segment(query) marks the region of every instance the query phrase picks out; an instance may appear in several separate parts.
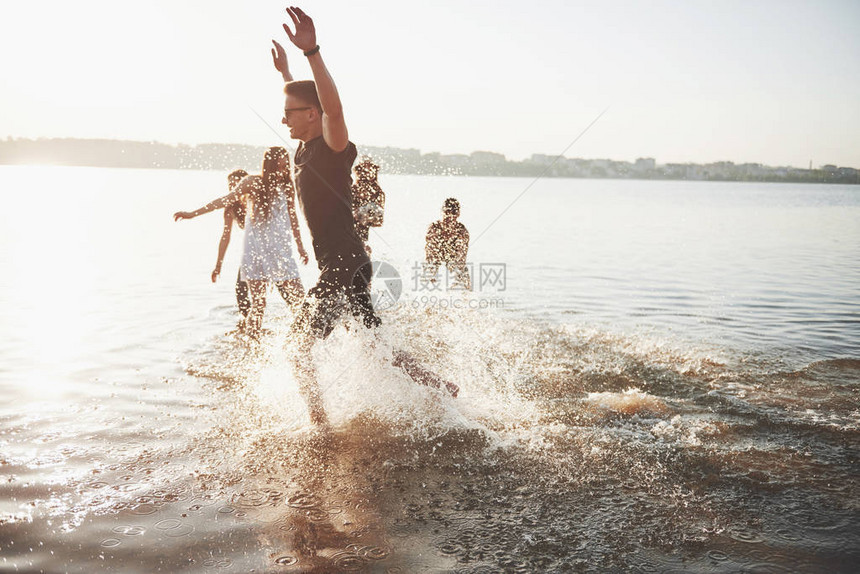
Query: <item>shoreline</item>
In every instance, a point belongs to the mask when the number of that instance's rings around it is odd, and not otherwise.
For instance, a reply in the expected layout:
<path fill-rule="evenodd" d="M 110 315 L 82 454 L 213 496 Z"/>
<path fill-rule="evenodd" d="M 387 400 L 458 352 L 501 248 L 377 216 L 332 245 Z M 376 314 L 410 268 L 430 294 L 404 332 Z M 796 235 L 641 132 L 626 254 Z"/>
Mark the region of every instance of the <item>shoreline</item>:
<path fill-rule="evenodd" d="M 815 169 L 804 169 L 787 166 L 773 167 L 755 163 L 714 162 L 705 164 L 675 163 L 658 164 L 654 158 L 640 158 L 633 162 L 604 159 L 587 159 L 535 154 L 523 161 L 508 160 L 504 155 L 492 152 L 476 151 L 468 155 L 460 154 L 421 153 L 419 149 L 407 149 L 359 145 L 359 154 L 372 156 L 386 174 L 409 175 L 501 177 L 679 181 L 713 181 L 860 185 L 860 169 L 827 164 Z M 0 165 L 53 165 L 82 167 L 229 171 L 238 167 L 251 168 L 257 165 L 266 147 L 237 144 L 172 145 L 155 142 L 97 139 L 53 138 L 49 139 L 0 139 Z"/>

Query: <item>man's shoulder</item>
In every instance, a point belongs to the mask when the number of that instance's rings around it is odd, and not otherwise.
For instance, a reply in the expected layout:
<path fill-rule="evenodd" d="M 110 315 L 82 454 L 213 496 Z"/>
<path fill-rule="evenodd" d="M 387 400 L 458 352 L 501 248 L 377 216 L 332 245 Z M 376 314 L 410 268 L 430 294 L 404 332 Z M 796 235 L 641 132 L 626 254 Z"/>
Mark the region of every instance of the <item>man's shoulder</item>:
<path fill-rule="evenodd" d="M 441 222 L 435 221 L 428 226 L 426 235 L 428 239 L 431 238 L 435 238 L 441 236 L 442 230 Z"/>
<path fill-rule="evenodd" d="M 337 152 L 330 148 L 322 136 L 320 136 L 301 144 L 294 157 L 294 163 L 296 168 L 300 169 L 308 164 L 323 164 L 341 169 L 350 170 L 357 156 L 357 149 L 354 143 L 350 142 L 344 150 Z"/>
<path fill-rule="evenodd" d="M 351 153 L 355 153 L 357 156 L 357 147 L 352 141 L 348 141 L 347 145 L 342 151 L 336 151 L 329 146 L 324 137 L 321 135 L 317 137 L 301 144 L 301 148 L 309 150 L 320 151 L 324 151 L 334 155 L 341 155 Z"/>

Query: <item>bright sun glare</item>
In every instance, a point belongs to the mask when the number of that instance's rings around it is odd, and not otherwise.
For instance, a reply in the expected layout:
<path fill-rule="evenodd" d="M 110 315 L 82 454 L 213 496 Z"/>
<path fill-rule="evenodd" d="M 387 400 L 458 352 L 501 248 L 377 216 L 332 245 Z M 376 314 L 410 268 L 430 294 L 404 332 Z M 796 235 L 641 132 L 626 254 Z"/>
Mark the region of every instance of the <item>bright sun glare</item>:
<path fill-rule="evenodd" d="M 3 247 L 16 250 L 6 257 L 10 289 L 5 295 L 11 314 L 9 321 L 15 328 L 9 330 L 18 341 L 19 353 L 28 361 L 38 366 L 26 388 L 35 394 L 51 394 L 62 390 L 68 379 L 56 366 L 74 364 L 82 359 L 86 344 L 81 334 L 92 332 L 93 314 L 99 308 L 93 263 L 89 257 L 89 235 L 78 223 L 84 210 L 93 208 L 85 199 L 68 193 L 66 167 L 17 167 L 11 172 L 17 176 L 12 187 L 22 190 L 35 190 L 43 197 L 36 200 L 29 194 L 8 194 L 5 199 L 7 209 L 16 216 L 6 220 Z M 34 204 L 39 210 L 34 213 Z"/>

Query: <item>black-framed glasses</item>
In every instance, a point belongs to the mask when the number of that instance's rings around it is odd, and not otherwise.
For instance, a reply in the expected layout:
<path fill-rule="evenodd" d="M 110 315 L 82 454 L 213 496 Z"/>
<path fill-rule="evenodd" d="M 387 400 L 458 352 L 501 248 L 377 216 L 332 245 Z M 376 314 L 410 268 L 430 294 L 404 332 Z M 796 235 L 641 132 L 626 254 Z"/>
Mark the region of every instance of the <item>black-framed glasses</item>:
<path fill-rule="evenodd" d="M 284 116 L 286 117 L 292 112 L 306 110 L 312 109 L 312 106 L 307 106 L 305 107 L 285 108 L 284 111 Z"/>

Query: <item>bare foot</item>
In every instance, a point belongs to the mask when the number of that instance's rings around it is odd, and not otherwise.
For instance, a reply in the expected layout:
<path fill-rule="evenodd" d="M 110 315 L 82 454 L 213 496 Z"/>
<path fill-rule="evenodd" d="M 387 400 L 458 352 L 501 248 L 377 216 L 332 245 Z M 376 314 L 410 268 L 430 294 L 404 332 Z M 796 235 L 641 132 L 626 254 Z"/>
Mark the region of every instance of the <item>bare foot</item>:
<path fill-rule="evenodd" d="M 421 366 L 416 359 L 404 351 L 396 351 L 392 365 L 399 367 L 411 377 L 416 383 L 438 389 L 444 387 L 447 392 L 456 398 L 459 392 L 459 387 L 455 384 L 449 381 L 444 380 L 438 375 Z"/>

